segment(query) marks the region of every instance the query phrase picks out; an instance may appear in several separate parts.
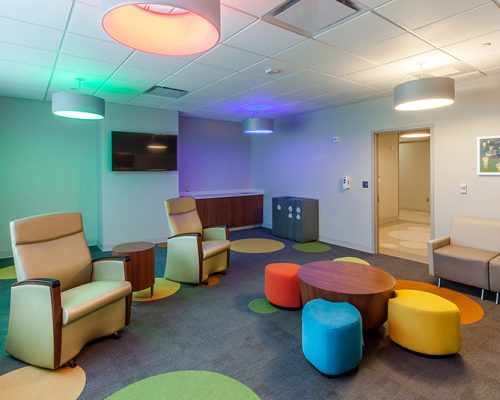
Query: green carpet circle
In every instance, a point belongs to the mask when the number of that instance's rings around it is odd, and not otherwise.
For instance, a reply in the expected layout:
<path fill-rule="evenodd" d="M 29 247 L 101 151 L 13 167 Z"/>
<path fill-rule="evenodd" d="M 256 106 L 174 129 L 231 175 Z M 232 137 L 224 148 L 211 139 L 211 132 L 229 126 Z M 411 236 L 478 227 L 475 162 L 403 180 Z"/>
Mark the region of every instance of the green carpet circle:
<path fill-rule="evenodd" d="M 344 262 L 348 262 L 360 264 L 365 265 L 370 265 L 368 261 L 355 257 L 341 257 L 333 260 L 334 261 Z"/>
<path fill-rule="evenodd" d="M 107 398 L 110 400 L 135 400 L 139 399 L 158 400 L 195 400 L 199 399 L 208 400 L 259 400 L 259 398 L 252 390 L 242 383 L 230 377 L 217 373 L 206 371 L 186 370 L 160 374 L 140 380 L 116 392 Z"/>
<path fill-rule="evenodd" d="M 15 267 L 13 266 L 7 266 L 9 267 L 0 268 L 0 279 L 3 280 L 14 279 L 18 278 L 16 276 Z"/>
<path fill-rule="evenodd" d="M 315 253 L 326 252 L 331 250 L 331 246 L 328 245 L 324 243 L 318 242 L 308 242 L 306 243 L 295 243 L 293 246 L 294 249 L 303 252 L 308 252 Z"/>
<path fill-rule="evenodd" d="M 264 314 L 268 314 L 273 313 L 278 311 L 278 308 L 277 308 L 270 303 L 267 299 L 263 298 L 258 298 L 253 300 L 248 303 L 248 308 L 252 311 L 256 313 Z"/>

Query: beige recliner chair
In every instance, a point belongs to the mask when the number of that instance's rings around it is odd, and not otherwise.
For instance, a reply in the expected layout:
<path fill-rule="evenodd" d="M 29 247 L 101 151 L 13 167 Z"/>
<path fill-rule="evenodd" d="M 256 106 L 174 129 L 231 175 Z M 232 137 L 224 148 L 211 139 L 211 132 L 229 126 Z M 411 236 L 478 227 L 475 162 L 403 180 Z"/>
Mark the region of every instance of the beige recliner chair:
<path fill-rule="evenodd" d="M 490 268 L 494 268 L 495 263 L 494 259 L 500 254 L 500 220 L 495 219 L 458 216 L 454 216 L 452 220 L 450 235 L 445 237 L 435 239 L 430 241 L 428 246 L 429 254 L 429 274 L 438 277 L 438 287 L 441 283 L 441 278 L 481 288 L 481 299 L 485 298 L 483 293 L 492 286 L 492 290 L 500 291 L 500 282 L 493 281 L 490 283 L 491 276 L 495 276 L 496 271 L 492 274 Z M 497 277 L 500 279 L 500 272 Z"/>
<path fill-rule="evenodd" d="M 218 226 L 203 228 L 197 212 L 195 199 L 191 197 L 181 197 L 165 201 L 169 233 L 165 278 L 171 280 L 186 283 L 201 284 L 206 282 L 210 274 L 224 271 L 229 267 L 230 249 L 229 232 L 227 226 Z"/>
<path fill-rule="evenodd" d="M 73 359 L 87 342 L 98 337 L 114 334 L 129 323 L 131 302 L 131 284 L 126 279 L 124 258 L 104 258 L 92 261 L 83 230 L 81 213 L 61 213 L 38 216 L 13 221 L 10 225 L 12 246 L 18 282 L 11 287 L 11 304 L 6 351 L 13 356 L 27 363 L 40 367 L 55 369 L 68 362 L 75 366 Z"/>

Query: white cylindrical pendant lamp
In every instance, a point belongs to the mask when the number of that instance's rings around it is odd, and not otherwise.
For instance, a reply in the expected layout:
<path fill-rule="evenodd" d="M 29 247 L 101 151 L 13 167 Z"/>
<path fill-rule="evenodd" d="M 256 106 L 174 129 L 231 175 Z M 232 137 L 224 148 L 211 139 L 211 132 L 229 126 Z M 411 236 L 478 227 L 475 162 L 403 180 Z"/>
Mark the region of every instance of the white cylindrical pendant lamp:
<path fill-rule="evenodd" d="M 52 110 L 53 114 L 63 117 L 77 119 L 87 119 L 92 120 L 103 119 L 105 115 L 105 101 L 101 98 L 86 94 L 75 92 L 65 91 L 67 92 L 56 92 L 52 94 Z"/>
<path fill-rule="evenodd" d="M 103 10 L 102 25 L 106 33 L 118 42 L 134 49 L 155 54 L 177 56 L 196 54 L 208 50 L 216 45 L 220 38 L 220 0 L 101 0 Z"/>
<path fill-rule="evenodd" d="M 274 132 L 274 120 L 270 118 L 251 117 L 253 118 L 248 118 L 243 121 L 243 133 L 248 134 L 270 134 Z"/>
<path fill-rule="evenodd" d="M 407 82 L 397 85 L 394 89 L 394 109 L 401 111 L 411 111 L 433 109 L 453 104 L 455 99 L 455 86 L 453 78 L 443 77 L 432 77 L 419 79 Z"/>

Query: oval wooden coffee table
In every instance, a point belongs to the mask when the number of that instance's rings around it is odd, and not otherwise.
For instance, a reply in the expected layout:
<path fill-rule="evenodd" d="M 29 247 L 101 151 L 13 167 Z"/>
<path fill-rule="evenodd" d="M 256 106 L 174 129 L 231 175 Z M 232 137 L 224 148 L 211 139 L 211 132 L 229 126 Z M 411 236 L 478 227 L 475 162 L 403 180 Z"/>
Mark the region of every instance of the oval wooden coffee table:
<path fill-rule="evenodd" d="M 360 312 L 362 317 L 363 329 L 371 329 L 380 327 L 387 319 L 388 300 L 392 297 L 396 283 L 395 277 L 381 269 L 371 266 L 347 262 L 325 261 L 319 261 L 303 265 L 298 273 L 303 304 L 316 298 L 321 298 L 335 302 L 348 302 L 355 306 Z"/>
<path fill-rule="evenodd" d="M 131 283 L 132 287 L 132 291 L 139 291 L 147 288 L 151 288 L 151 296 L 153 296 L 154 285 L 155 281 L 155 270 L 154 243 L 146 242 L 131 242 L 117 245 L 112 248 L 112 255 L 117 256 L 128 256 L 132 259 L 127 264 L 127 278 Z"/>

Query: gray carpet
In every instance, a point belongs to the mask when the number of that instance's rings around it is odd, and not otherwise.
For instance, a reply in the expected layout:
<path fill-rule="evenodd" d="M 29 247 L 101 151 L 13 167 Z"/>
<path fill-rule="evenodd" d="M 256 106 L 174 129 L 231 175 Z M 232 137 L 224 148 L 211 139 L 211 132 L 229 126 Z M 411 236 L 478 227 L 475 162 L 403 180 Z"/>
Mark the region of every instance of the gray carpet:
<path fill-rule="evenodd" d="M 463 326 L 462 350 L 458 356 L 445 358 L 432 358 L 416 355 L 401 348 L 390 341 L 382 330 L 366 335 L 363 359 L 357 370 L 341 378 L 328 378 L 317 372 L 303 357 L 301 349 L 301 311 L 281 311 L 266 315 L 251 313 L 246 306 L 250 300 L 263 296 L 264 266 L 271 262 L 292 262 L 300 264 L 344 256 L 353 256 L 363 258 L 391 273 L 398 279 L 410 279 L 431 282 L 426 265 L 387 256 L 370 254 L 335 246 L 328 253 L 304 253 L 294 250 L 291 242 L 280 239 L 287 245 L 282 251 L 266 254 L 245 254 L 232 252 L 230 269 L 217 286 L 210 287 L 182 286 L 181 290 L 167 299 L 146 303 L 133 303 L 132 322 L 124 331 L 121 340 L 105 338 L 87 345 L 75 360 L 87 373 L 87 383 L 80 399 L 102 399 L 129 384 L 149 376 L 171 371 L 192 369 L 212 371 L 228 375 L 244 383 L 264 399 L 486 399 L 490 400 L 500 398 L 500 347 L 497 342 L 500 329 L 500 306 L 495 306 L 493 293 L 488 293 L 487 300 L 480 303 L 485 309 L 485 318 L 476 324 Z M 3 353 L 8 319 L 9 285 L 12 281 L 0 281 L 0 375 L 25 365 Z M 231 233 L 232 240 L 251 237 L 274 238 L 267 229 L 259 228 Z M 156 275 L 162 277 L 165 267 L 166 249 L 156 248 Z M 445 281 L 445 286 L 469 295 L 478 301 L 479 290 Z M 92 249 L 95 256 L 102 255 L 99 251 Z M 9 260 L 1 260 L 3 265 L 9 264 Z"/>

